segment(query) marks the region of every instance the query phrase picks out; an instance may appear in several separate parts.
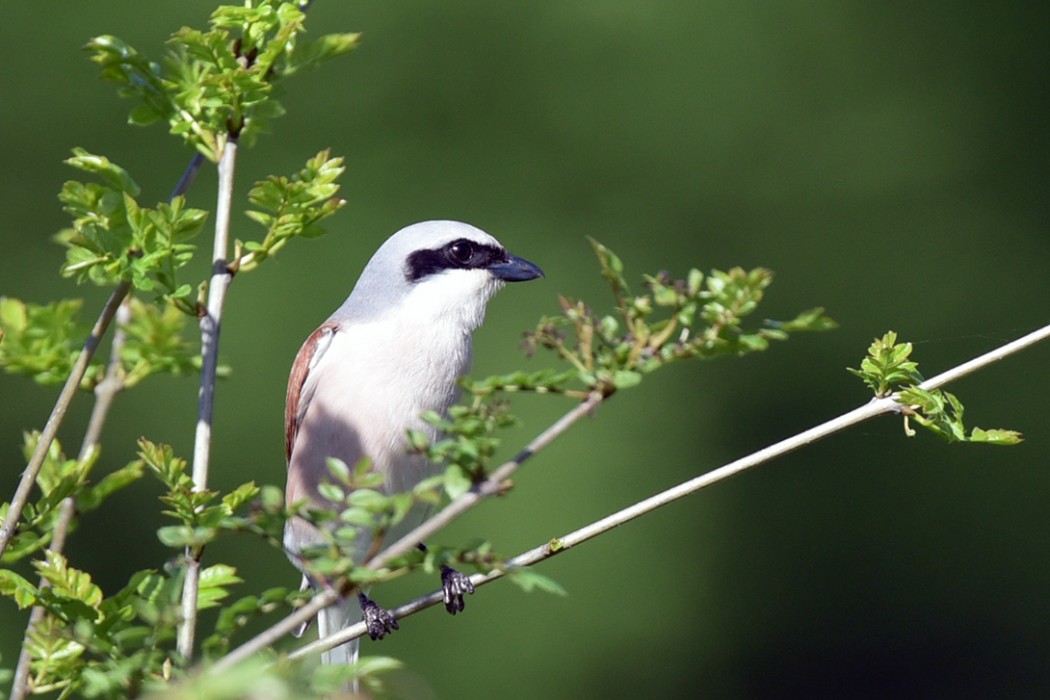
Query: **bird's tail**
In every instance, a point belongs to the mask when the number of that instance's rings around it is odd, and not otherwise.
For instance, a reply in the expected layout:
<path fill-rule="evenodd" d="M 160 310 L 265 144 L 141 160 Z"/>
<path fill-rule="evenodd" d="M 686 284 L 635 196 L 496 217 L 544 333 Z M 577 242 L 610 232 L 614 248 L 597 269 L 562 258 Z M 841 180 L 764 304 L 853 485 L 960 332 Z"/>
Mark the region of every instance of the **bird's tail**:
<path fill-rule="evenodd" d="M 361 609 L 354 597 L 347 600 L 341 600 L 318 612 L 318 632 L 319 638 L 324 638 L 356 623 L 362 618 Z M 352 664 L 358 659 L 359 640 L 356 639 L 322 653 L 322 664 Z"/>

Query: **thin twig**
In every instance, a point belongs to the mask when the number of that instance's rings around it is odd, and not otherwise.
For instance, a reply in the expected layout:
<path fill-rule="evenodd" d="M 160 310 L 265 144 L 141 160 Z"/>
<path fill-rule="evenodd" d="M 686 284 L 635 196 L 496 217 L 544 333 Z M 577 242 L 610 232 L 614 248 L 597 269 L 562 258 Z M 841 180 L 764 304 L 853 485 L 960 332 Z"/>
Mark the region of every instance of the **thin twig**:
<path fill-rule="evenodd" d="M 126 334 L 123 328 L 130 322 L 129 295 L 125 297 L 118 308 L 116 318 L 117 324 L 110 350 L 110 357 L 105 375 L 95 388 L 95 401 L 81 445 L 77 461 L 84 462 L 99 445 L 102 431 L 114 399 L 123 389 L 122 367 L 120 357 Z M 28 648 L 29 634 L 44 617 L 44 608 L 37 606 L 32 609 L 21 648 L 12 685 L 11 700 L 22 700 L 27 695 L 31 658 Z M 70 496 L 61 502 L 59 516 L 53 530 L 49 550 L 62 555 L 70 526 L 76 514 L 76 497 Z M 168 199 L 169 203 L 177 197 L 186 193 L 198 174 L 204 157 L 198 152 L 190 161 Z M 41 577 L 39 587 L 43 588 L 50 585 L 46 578 Z"/>
<path fill-rule="evenodd" d="M 824 423 L 636 503 L 608 516 L 511 558 L 503 567 L 485 574 L 475 574 L 469 578 L 477 588 L 498 579 L 517 569 L 536 564 L 650 512 L 744 471 L 881 414 L 901 412 L 901 406 L 894 395 L 877 399 Z M 920 387 L 929 390 L 936 389 L 1050 337 L 1050 324 L 1025 336 L 926 380 Z M 309 654 L 320 653 L 364 635 L 368 630 L 361 622 L 293 651 L 288 658 L 298 658 Z M 443 593 L 439 590 L 391 610 L 396 620 L 443 602 Z"/>
<path fill-rule="evenodd" d="M 543 449 L 581 418 L 592 413 L 604 398 L 600 393 L 594 392 L 586 400 L 572 409 L 534 439 L 512 460 L 505 463 L 491 473 L 487 479 L 470 491 L 453 501 L 433 517 L 381 552 L 366 564 L 372 568 L 380 568 L 392 558 L 417 547 L 419 543 L 474 506 L 485 497 L 499 492 L 504 483 L 524 462 Z M 314 617 L 321 610 L 338 600 L 338 594 L 332 589 L 325 589 L 316 594 L 309 603 L 224 656 L 209 668 L 209 672 L 215 673 L 227 669 L 256 652 L 269 646 Z"/>
<path fill-rule="evenodd" d="M 124 299 L 131 290 L 131 282 L 123 281 L 114 289 L 93 328 L 52 411 L 10 504 L 7 516 L 0 526 L 0 557 L 6 551 L 45 457 L 91 360 L 108 326 Z M 172 194 L 171 199 L 185 192 L 193 181 L 200 167 L 201 160 L 198 153 L 191 161 Z"/>
<path fill-rule="evenodd" d="M 446 526 L 487 497 L 499 492 L 508 478 L 527 460 L 546 447 L 580 419 L 591 414 L 605 398 L 599 392 L 592 392 L 588 398 L 568 412 L 534 439 L 513 459 L 505 463 L 490 473 L 486 479 L 471 490 L 455 499 L 438 513 L 366 562 L 365 566 L 379 570 L 394 558 L 413 550 L 432 535 Z"/>
<path fill-rule="evenodd" d="M 930 390 L 938 388 L 1005 358 L 1041 341 L 1050 339 L 1050 324 L 964 363 L 926 380 L 919 385 L 922 389 Z"/>
<path fill-rule="evenodd" d="M 128 296 L 117 311 L 117 326 L 111 347 L 109 363 L 104 377 L 95 388 L 96 398 L 77 460 L 82 463 L 89 459 L 98 446 L 102 429 L 114 398 L 122 389 L 120 353 L 124 343 L 125 332 L 123 328 L 128 322 Z M 32 610 L 26 629 L 15 671 L 10 700 L 23 700 L 27 693 L 31 659 L 28 642 L 30 633 L 44 619 L 45 609 L 36 605 Z M 60 503 L 59 516 L 52 532 L 49 550 L 56 554 L 63 554 L 69 529 L 76 513 L 76 501 L 74 496 L 69 496 Z M 47 588 L 51 584 L 46 578 L 40 577 L 38 588 Z"/>
<path fill-rule="evenodd" d="M 209 283 L 206 309 L 200 317 L 202 366 L 192 472 L 194 490 L 201 491 L 207 489 L 211 444 L 211 437 L 222 313 L 226 296 L 232 277 L 228 264 L 229 230 L 237 147 L 236 139 L 231 136 L 227 139 L 218 166 L 218 189 L 211 278 Z M 186 552 L 186 566 L 182 597 L 182 607 L 177 642 L 178 653 L 186 660 L 192 658 L 196 625 L 198 592 L 202 553 L 199 548 L 187 547 Z"/>
<path fill-rule="evenodd" d="M 257 652 L 270 646 L 315 617 L 321 610 L 338 601 L 339 595 L 334 589 L 329 588 L 319 592 L 304 606 L 219 659 L 207 669 L 207 673 L 217 673 L 227 670 Z"/>
<path fill-rule="evenodd" d="M 196 152 L 184 171 L 169 197 L 168 201 L 169 205 L 176 197 L 184 195 L 192 185 L 196 178 L 204 162 L 204 156 L 200 152 Z"/>
<path fill-rule="evenodd" d="M 111 293 L 78 357 L 41 434 L 10 504 L 7 515 L 0 527 L 0 558 L 6 550 L 17 528 L 17 524 L 29 497 L 44 460 L 92 358 L 105 332 L 123 300 L 132 287 L 130 281 L 122 281 Z"/>

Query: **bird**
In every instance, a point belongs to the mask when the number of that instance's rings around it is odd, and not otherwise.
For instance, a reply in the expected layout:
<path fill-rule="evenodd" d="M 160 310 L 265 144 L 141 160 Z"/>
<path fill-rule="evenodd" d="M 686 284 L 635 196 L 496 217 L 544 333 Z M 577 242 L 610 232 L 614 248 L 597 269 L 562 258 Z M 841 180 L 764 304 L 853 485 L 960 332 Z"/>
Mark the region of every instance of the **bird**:
<path fill-rule="evenodd" d="M 458 398 L 457 380 L 468 371 L 472 358 L 472 334 L 484 321 L 487 302 L 506 283 L 543 278 L 543 271 L 534 263 L 509 253 L 493 236 L 465 222 L 438 220 L 412 224 L 394 233 L 373 254 L 344 303 L 306 339 L 295 358 L 289 377 L 285 412 L 287 475 L 286 506 L 334 512 L 345 506 L 322 495 L 321 484 L 331 480 L 327 458 L 337 458 L 352 468 L 365 457 L 382 480 L 381 490 L 387 494 L 405 491 L 442 468 L 408 447 L 407 430 L 420 431 L 432 441 L 438 438 L 438 430 L 420 418 L 426 410 L 444 414 Z M 364 618 L 374 639 L 397 627 L 396 621 L 361 592 L 357 601 L 343 599 L 318 613 L 318 635 L 323 638 Z M 320 587 L 304 566 L 301 551 L 325 541 L 324 533 L 306 519 L 295 515 L 286 522 L 283 544 L 292 562 L 303 570 L 304 586 Z M 462 592 L 474 592 L 468 578 L 452 570 L 448 581 L 442 572 L 446 595 L 459 596 L 458 608 L 447 606 L 453 614 L 462 608 Z M 361 528 L 347 554 L 358 565 L 374 545 L 375 533 Z M 344 664 L 357 660 L 356 640 L 325 652 L 321 663 Z M 413 523 L 406 519 L 399 532 L 382 533 L 392 542 L 418 524 L 419 514 Z"/>

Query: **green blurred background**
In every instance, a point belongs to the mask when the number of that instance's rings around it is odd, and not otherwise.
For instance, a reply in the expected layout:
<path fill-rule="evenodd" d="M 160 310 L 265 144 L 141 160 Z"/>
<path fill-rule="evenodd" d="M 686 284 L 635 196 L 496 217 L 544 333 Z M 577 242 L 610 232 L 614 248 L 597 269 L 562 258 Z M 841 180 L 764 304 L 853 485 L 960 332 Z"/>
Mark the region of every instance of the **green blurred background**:
<path fill-rule="evenodd" d="M 372 250 L 401 225 L 427 218 L 459 218 L 483 227 L 546 270 L 546 280 L 508 289 L 493 302 L 477 339 L 475 375 L 548 365 L 550 356 L 522 360 L 517 338 L 563 294 L 608 304 L 584 236 L 596 236 L 623 256 L 631 273 L 762 264 L 779 273 L 762 312 L 775 319 L 821 304 L 842 324 L 836 332 L 799 337 L 748 359 L 674 366 L 621 395 L 526 467 L 511 497 L 486 504 L 439 536 L 449 544 L 484 535 L 504 554 L 517 552 L 865 402 L 868 392 L 843 368 L 857 365 L 871 338 L 893 328 L 912 341 L 927 376 L 1047 323 L 1050 300 L 1047 176 L 1050 5 L 1043 3 L 874 3 L 822 0 L 805 3 L 546 0 L 532 3 L 317 0 L 309 21 L 313 32 L 363 31 L 360 51 L 286 85 L 288 114 L 238 164 L 238 194 L 267 173 L 290 173 L 323 147 L 348 157 L 343 193 L 349 202 L 322 239 L 292 244 L 259 272 L 237 278 L 229 296 L 221 356 L 234 369 L 217 398 L 213 482 L 225 488 L 247 480 L 283 484 L 282 409 L 287 369 L 302 339 L 342 301 Z M 391 681 L 398 695 L 411 698 L 802 697 L 1044 697 L 1050 693 L 1050 638 L 1048 347 L 1038 347 L 956 384 L 973 425 L 1022 429 L 1028 440 L 1017 448 L 947 445 L 925 434 L 909 440 L 893 418 L 863 425 L 645 517 L 540 567 L 569 590 L 568 598 L 523 593 L 506 582 L 482 589 L 457 620 L 433 609 L 404 622 L 401 633 L 364 651 L 399 656 L 408 666 Z M 73 172 L 61 163 L 74 145 L 108 155 L 138 178 L 147 199 L 164 199 L 190 154 L 161 128 L 125 127 L 127 109 L 78 48 L 92 35 L 111 32 L 156 57 L 166 36 L 181 25 L 203 26 L 213 5 L 204 1 L 101 2 L 5 4 L 0 36 L 0 132 L 5 230 L 0 238 L 0 293 L 37 302 L 84 295 L 93 314 L 105 293 L 57 278 L 62 253 L 49 237 L 66 222 L 54 195 Z M 72 561 L 112 592 L 136 569 L 160 563 L 158 486 L 145 481 L 84 521 L 71 542 Z M 127 463 L 141 434 L 191 454 L 197 386 L 194 378 L 158 378 L 119 399 L 106 432 L 102 470 Z M 20 431 L 41 427 L 57 393 L 15 376 L 0 376 L 0 488 L 10 497 L 21 469 Z M 243 593 L 298 581 L 283 557 L 255 543 L 235 539 L 207 551 L 208 561 L 233 561 L 247 580 Z M 558 398 L 522 397 L 514 403 L 525 424 L 508 437 L 507 454 L 569 407 Z M 0 656 L 12 666 L 26 615 L 0 603 Z M 429 590 L 433 582 L 419 577 L 375 591 L 389 605 Z M 74 452 L 91 403 L 82 396 L 59 435 Z M 206 173 L 191 192 L 194 205 L 213 208 L 214 174 Z M 238 216 L 234 236 L 255 237 L 254 225 Z"/>

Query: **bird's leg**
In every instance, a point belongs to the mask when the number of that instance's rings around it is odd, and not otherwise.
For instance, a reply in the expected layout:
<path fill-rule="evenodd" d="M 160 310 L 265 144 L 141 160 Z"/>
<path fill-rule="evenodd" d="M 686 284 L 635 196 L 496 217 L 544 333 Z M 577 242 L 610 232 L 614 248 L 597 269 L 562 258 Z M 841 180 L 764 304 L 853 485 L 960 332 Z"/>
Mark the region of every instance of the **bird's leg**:
<path fill-rule="evenodd" d="M 303 636 L 303 635 L 310 626 L 312 619 L 311 617 L 299 625 L 292 633 L 294 637 L 299 638 Z M 303 575 L 300 588 L 301 593 L 311 587 L 307 576 Z"/>
<path fill-rule="evenodd" d="M 475 588 L 469 577 L 447 565 L 441 564 L 441 580 L 444 605 L 449 614 L 454 615 L 464 610 L 465 605 L 464 594 L 474 594 Z M 421 542 L 417 547 L 424 552 L 428 551 L 425 544 Z"/>
<path fill-rule="evenodd" d="M 389 633 L 400 628 L 398 622 L 390 612 L 373 601 L 363 593 L 359 593 L 358 598 L 370 639 L 375 640 L 384 638 Z"/>

